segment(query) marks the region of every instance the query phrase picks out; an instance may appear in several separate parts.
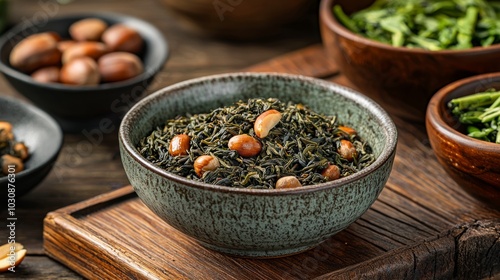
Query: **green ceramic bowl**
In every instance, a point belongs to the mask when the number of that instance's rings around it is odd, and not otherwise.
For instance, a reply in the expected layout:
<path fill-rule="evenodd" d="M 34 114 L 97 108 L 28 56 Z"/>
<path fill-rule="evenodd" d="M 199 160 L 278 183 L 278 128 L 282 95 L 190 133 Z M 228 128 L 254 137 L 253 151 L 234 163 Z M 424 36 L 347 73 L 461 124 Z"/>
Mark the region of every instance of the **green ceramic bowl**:
<path fill-rule="evenodd" d="M 139 102 L 125 116 L 120 127 L 119 136 L 122 161 L 128 177 L 137 194 L 150 209 L 174 228 L 195 239 L 203 246 L 232 255 L 248 257 L 274 257 L 294 254 L 311 248 L 350 225 L 364 213 L 378 197 L 388 179 L 394 159 L 397 140 L 396 127 L 385 111 L 377 104 L 361 94 L 338 85 L 307 77 L 279 74 L 234 73 L 207 77 L 186 81 L 160 90 Z M 236 101 L 256 97 L 274 97 L 284 101 L 300 102 L 321 113 L 338 116 L 342 121 L 356 129 L 362 138 L 369 140 L 377 159 L 373 164 L 353 175 L 331 182 L 295 189 L 279 190 L 239 189 L 196 182 L 162 170 L 144 159 L 135 149 L 140 139 L 147 135 L 158 126 L 162 126 L 167 119 L 188 113 L 200 113 L 231 104 Z"/>

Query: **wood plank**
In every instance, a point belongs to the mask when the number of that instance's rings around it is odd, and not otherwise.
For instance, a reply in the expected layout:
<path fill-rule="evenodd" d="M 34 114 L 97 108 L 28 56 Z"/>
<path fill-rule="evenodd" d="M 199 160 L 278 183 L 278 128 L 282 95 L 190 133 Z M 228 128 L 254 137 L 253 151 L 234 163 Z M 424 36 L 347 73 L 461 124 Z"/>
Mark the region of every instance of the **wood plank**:
<path fill-rule="evenodd" d="M 88 278 L 117 276 L 123 279 L 131 277 L 139 279 L 160 279 L 166 277 L 181 279 L 198 279 L 206 277 L 213 279 L 275 279 L 304 277 L 308 279 L 316 277 L 320 279 L 349 279 L 353 277 L 375 277 L 404 278 L 404 276 L 413 275 L 418 278 L 447 278 L 459 276 L 459 279 L 488 277 L 500 273 L 500 268 L 497 263 L 497 257 L 500 253 L 500 220 L 482 221 L 461 225 L 432 237 L 426 238 L 407 246 L 401 246 L 389 251 L 370 248 L 362 241 L 356 240 L 356 236 L 360 235 L 378 243 L 375 247 L 381 247 L 381 238 L 372 232 L 362 231 L 365 222 L 359 221 L 340 234 L 349 236 L 349 241 L 339 245 L 342 236 L 336 236 L 314 249 L 299 255 L 277 259 L 264 260 L 239 259 L 205 249 L 194 241 L 175 230 L 155 216 L 135 195 L 131 187 L 126 187 L 48 214 L 45 220 L 45 246 L 49 255 L 59 260 Z M 359 253 L 382 251 L 383 253 L 370 255 L 364 262 L 338 267 L 343 263 L 348 264 L 351 258 L 360 260 Z M 479 266 L 467 265 L 479 260 Z M 365 214 L 362 219 L 370 216 Z"/>
<path fill-rule="evenodd" d="M 275 58 L 252 66 L 245 69 L 242 71 L 257 72 L 264 72 L 273 71 L 277 72 L 310 76 L 318 78 L 329 78 L 339 75 L 339 69 L 337 65 L 330 60 L 327 60 L 325 51 L 321 44 L 317 44 Z M 318 60 L 322 57 L 326 59 L 324 61 Z"/>
<path fill-rule="evenodd" d="M 439 236 L 420 242 L 413 246 L 403 247 L 369 261 L 321 276 L 315 279 L 346 279 L 361 278 L 370 279 L 374 278 L 378 279 L 382 276 L 393 279 L 479 279 L 496 277 L 500 272 L 500 268 L 497 264 L 500 253 L 500 227 L 499 220 L 485 220 L 458 226 Z"/>
<path fill-rule="evenodd" d="M 22 263 L 17 267 L 14 273 L 10 272 L 0 274 L 0 279 L 34 279 L 55 280 L 78 279 L 84 279 L 83 277 L 61 265 L 54 260 L 49 258 L 44 255 L 35 255 L 31 254 L 26 256 Z"/>

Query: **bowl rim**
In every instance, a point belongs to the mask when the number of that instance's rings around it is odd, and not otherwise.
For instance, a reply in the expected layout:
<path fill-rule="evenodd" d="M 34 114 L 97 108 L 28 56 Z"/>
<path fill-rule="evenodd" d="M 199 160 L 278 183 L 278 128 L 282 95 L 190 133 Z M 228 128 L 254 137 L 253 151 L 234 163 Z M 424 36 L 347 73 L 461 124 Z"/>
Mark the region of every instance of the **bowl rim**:
<path fill-rule="evenodd" d="M 44 88 L 48 90 L 61 90 L 69 92 L 89 92 L 99 90 L 104 90 L 117 89 L 133 85 L 149 79 L 155 75 L 164 65 L 170 54 L 169 45 L 164 35 L 155 26 L 148 22 L 139 18 L 123 14 L 112 12 L 83 12 L 81 13 L 71 13 L 55 17 L 49 19 L 45 24 L 56 21 L 78 20 L 91 17 L 97 17 L 106 20 L 117 21 L 117 23 L 126 22 L 135 22 L 147 28 L 149 32 L 153 32 L 157 40 L 158 46 L 154 45 L 153 47 L 161 52 L 161 56 L 154 58 L 155 64 L 149 67 L 144 67 L 144 72 L 139 75 L 126 80 L 106 83 L 101 83 L 97 85 L 70 85 L 59 83 L 43 83 L 32 79 L 30 75 L 24 73 L 14 68 L 0 59 L 0 70 L 4 75 L 8 75 L 18 80 Z M 26 30 L 37 25 L 27 25 L 22 22 L 4 32 L 0 39 L 0 50 L 12 39 L 19 35 L 24 38 L 30 35 L 41 32 L 27 32 L 27 34 L 21 34 Z"/>
<path fill-rule="evenodd" d="M 64 135 L 62 130 L 58 123 L 48 114 L 42 110 L 35 106 L 23 101 L 13 97 L 7 96 L 0 96 L 0 101 L 19 105 L 19 107 L 22 107 L 29 111 L 31 111 L 35 114 L 42 117 L 46 121 L 56 128 L 55 134 L 52 134 L 57 148 L 53 150 L 49 157 L 48 157 L 37 165 L 31 168 L 25 169 L 18 173 L 16 173 L 16 178 L 24 177 L 37 172 L 39 170 L 44 168 L 50 162 L 54 162 L 57 158 L 62 148 L 64 139 Z M 0 179 L 0 183 L 7 182 L 7 176 L 2 176 Z"/>
<path fill-rule="evenodd" d="M 367 38 L 353 32 L 348 29 L 338 21 L 334 15 L 332 10 L 334 2 L 339 0 L 321 0 L 320 7 L 320 21 L 324 23 L 331 30 L 335 33 L 343 37 L 355 42 L 377 48 L 395 52 L 406 52 L 416 54 L 428 55 L 437 54 L 449 55 L 458 53 L 466 55 L 471 55 L 487 51 L 500 51 L 500 44 L 495 44 L 487 47 L 477 46 L 471 48 L 458 50 L 439 50 L 433 51 L 419 48 L 397 47 L 370 39 Z"/>
<path fill-rule="evenodd" d="M 178 183 L 199 189 L 228 193 L 262 195 L 269 196 L 291 194 L 301 194 L 339 187 L 351 183 L 367 176 L 374 172 L 384 165 L 395 156 L 398 136 L 396 127 L 393 121 L 385 110 L 377 103 L 368 97 L 358 92 L 346 87 L 333 83 L 305 76 L 271 72 L 235 72 L 233 73 L 212 75 L 188 80 L 166 87 L 155 92 L 136 103 L 125 115 L 119 127 L 119 140 L 122 145 L 121 153 L 125 152 L 143 167 L 156 174 Z M 236 78 L 246 78 L 265 79 L 271 77 L 285 79 L 295 79 L 307 83 L 311 83 L 337 93 L 365 108 L 375 117 L 383 130 L 386 138 L 384 142 L 384 148 L 381 153 L 371 165 L 349 176 L 332 181 L 314 185 L 309 185 L 303 188 L 285 189 L 260 189 L 238 188 L 216 185 L 195 181 L 166 171 L 154 165 L 139 154 L 131 142 L 129 135 L 129 131 L 133 124 L 134 119 L 141 111 L 146 110 L 150 103 L 154 103 L 156 98 L 166 98 L 176 94 L 180 94 L 183 89 L 193 86 L 202 85 L 208 82 L 218 81 L 222 82 Z"/>
<path fill-rule="evenodd" d="M 458 80 L 443 87 L 433 95 L 428 105 L 426 115 L 426 123 L 433 126 L 438 132 L 443 134 L 447 138 L 451 138 L 460 145 L 494 153 L 500 153 L 500 144 L 488 142 L 470 137 L 460 132 L 452 127 L 445 121 L 442 113 L 447 109 L 445 102 L 450 95 L 464 87 L 474 84 L 479 83 L 483 86 L 491 82 L 497 81 L 500 82 L 500 72 L 496 72 L 494 73 L 489 73 L 473 76 Z M 473 92 L 469 94 L 475 94 Z"/>

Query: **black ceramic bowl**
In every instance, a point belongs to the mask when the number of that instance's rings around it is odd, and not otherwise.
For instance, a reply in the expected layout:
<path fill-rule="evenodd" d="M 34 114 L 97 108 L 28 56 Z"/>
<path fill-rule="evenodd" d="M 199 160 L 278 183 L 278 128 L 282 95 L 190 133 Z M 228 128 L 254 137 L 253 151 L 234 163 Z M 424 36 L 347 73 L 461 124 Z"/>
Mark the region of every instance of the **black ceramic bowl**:
<path fill-rule="evenodd" d="M 51 170 L 57 158 L 62 146 L 63 136 L 61 129 L 55 120 L 41 110 L 32 105 L 18 101 L 12 98 L 0 97 L 0 120 L 12 123 L 14 135 L 16 140 L 24 143 L 28 147 L 30 156 L 25 162 L 25 169 L 14 176 L 15 182 L 10 182 L 15 188 L 15 197 L 17 198 L 25 194 L 31 190 L 43 180 Z M 7 197 L 8 191 L 8 177 L 0 175 L 0 198 L 3 199 Z"/>
<path fill-rule="evenodd" d="M 98 119 L 110 114 L 116 115 L 125 113 L 150 84 L 154 77 L 162 68 L 168 57 L 168 45 L 161 32 L 150 24 L 142 20 L 128 16 L 110 13 L 90 13 L 86 14 L 69 15 L 50 19 L 44 24 L 31 26 L 21 23 L 5 33 L 0 39 L 0 70 L 15 89 L 20 93 L 30 99 L 33 103 L 59 120 L 72 121 L 76 122 L 93 118 Z M 96 86 L 74 86 L 55 83 L 41 83 L 33 80 L 30 76 L 15 69 L 9 63 L 9 55 L 13 47 L 22 39 L 33 34 L 48 31 L 54 31 L 60 34 L 62 38 L 70 38 L 68 31 L 69 26 L 76 21 L 91 17 L 99 18 L 110 24 L 122 23 L 137 30 L 143 38 L 145 44 L 142 51 L 139 55 L 144 64 L 145 71 L 140 75 L 124 81 L 109 83 L 103 83 Z"/>

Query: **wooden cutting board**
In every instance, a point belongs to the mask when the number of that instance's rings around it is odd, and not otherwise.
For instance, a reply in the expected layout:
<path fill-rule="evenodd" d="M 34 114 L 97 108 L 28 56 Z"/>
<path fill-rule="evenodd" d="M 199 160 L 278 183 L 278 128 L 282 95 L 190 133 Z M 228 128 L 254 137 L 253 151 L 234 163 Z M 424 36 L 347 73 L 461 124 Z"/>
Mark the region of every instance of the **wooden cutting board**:
<path fill-rule="evenodd" d="M 353 279 L 357 278 L 374 279 L 416 279 L 439 278 L 469 279 L 492 278 L 500 273 L 500 212 L 488 208 L 466 194 L 447 175 L 436 160 L 427 140 L 424 126 L 394 118 L 398 128 L 399 140 L 393 170 L 386 186 L 378 199 L 362 217 L 346 229 L 326 241 L 318 247 L 297 255 L 273 259 L 253 259 L 235 258 L 203 248 L 197 242 L 174 229 L 154 215 L 140 200 L 130 186 L 49 213 L 44 220 L 44 247 L 48 255 L 88 278 L 139 279 L 309 279 L 318 278 Z M 353 87 L 339 72 L 335 64 L 325 59 L 322 47 L 318 45 L 309 47 L 246 69 L 250 71 L 283 72 L 313 76 Z"/>

